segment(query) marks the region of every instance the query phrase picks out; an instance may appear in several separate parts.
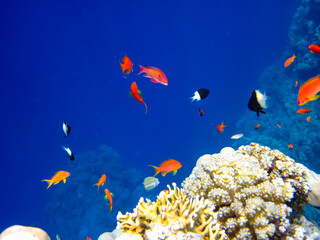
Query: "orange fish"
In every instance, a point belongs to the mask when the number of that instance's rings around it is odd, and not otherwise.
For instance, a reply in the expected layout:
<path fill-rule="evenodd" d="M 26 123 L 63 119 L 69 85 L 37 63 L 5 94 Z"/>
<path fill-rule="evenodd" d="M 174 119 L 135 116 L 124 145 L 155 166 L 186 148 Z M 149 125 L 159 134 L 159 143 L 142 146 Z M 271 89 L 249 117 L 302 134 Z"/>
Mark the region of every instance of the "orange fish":
<path fill-rule="evenodd" d="M 147 106 L 143 100 L 141 96 L 140 94 L 139 96 L 139 92 L 136 82 L 133 82 L 131 85 L 131 92 L 134 98 L 139 102 L 144 104 L 146 108 L 146 109 L 145 113 L 147 113 Z"/>
<path fill-rule="evenodd" d="M 254 125 L 254 129 L 256 130 L 260 128 L 259 127 L 262 125 L 258 124 L 256 125 Z"/>
<path fill-rule="evenodd" d="M 98 187 L 98 191 L 99 189 L 99 187 L 102 185 L 103 186 L 106 180 L 106 176 L 104 173 L 100 179 L 99 179 L 98 183 L 93 185 L 93 186 L 97 185 Z"/>
<path fill-rule="evenodd" d="M 320 74 L 316 76 L 311 78 L 303 84 L 300 87 L 297 100 L 298 105 L 301 106 L 306 104 L 311 101 L 313 101 L 319 98 L 320 96 L 320 95 L 316 95 L 320 90 Z"/>
<path fill-rule="evenodd" d="M 144 77 L 150 78 L 151 81 L 155 83 L 159 83 L 164 85 L 168 85 L 168 80 L 164 72 L 159 69 L 154 67 L 146 66 L 144 67 L 140 65 L 140 71 L 138 74 L 144 73 Z"/>
<path fill-rule="evenodd" d="M 293 149 L 293 145 L 291 144 L 288 145 L 289 150 L 290 148 Z"/>
<path fill-rule="evenodd" d="M 302 114 L 308 113 L 313 111 L 312 110 L 305 108 L 301 108 L 303 109 L 300 109 L 295 113 Z"/>
<path fill-rule="evenodd" d="M 87 237 L 87 240 L 93 240 L 91 238 Z"/>
<path fill-rule="evenodd" d="M 217 125 L 217 129 L 219 133 L 223 133 L 224 131 L 224 127 L 226 127 L 226 124 L 225 126 L 223 121 L 221 125 Z"/>
<path fill-rule="evenodd" d="M 307 119 L 308 124 L 310 121 L 311 116 L 308 116 Z"/>
<path fill-rule="evenodd" d="M 178 172 L 176 171 L 182 167 L 181 163 L 175 160 L 171 159 L 168 160 L 163 162 L 162 162 L 159 167 L 154 167 L 156 166 L 148 165 L 154 168 L 156 172 L 154 176 L 152 177 L 155 177 L 160 171 L 163 177 L 168 173 L 173 172 L 173 176 L 174 175 Z"/>
<path fill-rule="evenodd" d="M 281 125 L 277 124 L 277 127 L 280 128 L 281 128 Z"/>
<path fill-rule="evenodd" d="M 285 68 L 289 66 L 294 60 L 296 57 L 294 53 L 293 56 L 289 58 L 285 61 L 284 66 Z"/>
<path fill-rule="evenodd" d="M 110 212 L 111 212 L 113 204 L 112 195 L 107 188 L 106 190 L 105 188 L 105 197 L 103 197 L 107 200 L 108 199 L 110 203 L 108 204 L 110 207 Z"/>
<path fill-rule="evenodd" d="M 297 87 L 298 83 L 298 81 L 295 82 L 295 87 Z"/>
<path fill-rule="evenodd" d="M 167 189 L 165 190 L 160 191 L 163 192 L 165 193 L 163 194 L 169 194 L 171 192 Z"/>
<path fill-rule="evenodd" d="M 128 74 L 132 71 L 133 71 L 133 65 L 132 61 L 128 58 L 126 54 L 125 55 L 122 60 L 123 63 L 120 62 L 120 65 L 123 73 Z"/>
<path fill-rule="evenodd" d="M 310 46 L 309 44 L 309 50 L 313 53 L 320 54 L 320 44 L 316 45 L 315 44 L 311 44 Z"/>
<path fill-rule="evenodd" d="M 53 183 L 55 185 L 62 181 L 65 183 L 66 183 L 66 179 L 70 176 L 70 173 L 65 171 L 59 171 L 49 180 L 47 179 L 41 180 L 47 182 L 48 184 L 47 190 Z"/>

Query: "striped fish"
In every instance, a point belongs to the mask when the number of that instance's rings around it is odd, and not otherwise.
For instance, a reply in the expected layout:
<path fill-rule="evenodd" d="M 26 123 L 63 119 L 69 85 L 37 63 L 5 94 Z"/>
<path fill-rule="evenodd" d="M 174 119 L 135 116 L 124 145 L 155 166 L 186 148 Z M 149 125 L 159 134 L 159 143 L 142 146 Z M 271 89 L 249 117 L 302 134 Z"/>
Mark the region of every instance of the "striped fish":
<path fill-rule="evenodd" d="M 143 184 L 146 190 L 148 191 L 153 189 L 158 186 L 160 182 L 159 182 L 158 178 L 154 177 L 146 177 L 144 180 Z"/>

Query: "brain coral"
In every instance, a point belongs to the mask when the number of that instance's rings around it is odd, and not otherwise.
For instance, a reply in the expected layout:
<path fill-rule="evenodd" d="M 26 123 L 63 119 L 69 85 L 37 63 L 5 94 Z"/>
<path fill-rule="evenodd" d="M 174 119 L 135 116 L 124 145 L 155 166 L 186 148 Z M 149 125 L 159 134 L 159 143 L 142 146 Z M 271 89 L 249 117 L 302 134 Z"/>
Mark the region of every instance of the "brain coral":
<path fill-rule="evenodd" d="M 186 195 L 191 198 L 200 196 L 207 200 L 211 201 L 215 208 L 218 222 L 221 228 L 225 230 L 227 237 L 224 239 L 274 239 L 275 235 L 279 237 L 284 235 L 290 225 L 289 216 L 292 210 L 301 211 L 307 199 L 307 193 L 309 189 L 307 181 L 304 177 L 306 174 L 304 170 L 290 158 L 278 151 L 252 143 L 250 146 L 241 146 L 236 152 L 231 148 L 223 149 L 219 154 L 207 155 L 200 157 L 190 176 L 183 181 L 182 185 Z"/>
<path fill-rule="evenodd" d="M 159 235 L 173 236 L 182 232 L 187 233 L 193 232 L 201 235 L 202 239 L 208 239 L 212 240 L 217 239 L 225 239 L 225 234 L 224 230 L 220 229 L 220 225 L 217 221 L 218 217 L 217 212 L 214 211 L 215 207 L 213 203 L 200 197 L 186 198 L 184 191 L 177 188 L 175 183 L 173 183 L 173 190 L 169 186 L 169 191 L 162 191 L 159 195 L 156 202 L 152 202 L 147 199 L 146 203 L 142 197 L 133 213 L 127 213 L 124 215 L 119 211 L 117 218 L 119 222 L 117 228 L 121 229 L 126 233 L 140 234 L 141 236 L 157 240 Z M 163 225 L 167 231 L 159 231 L 159 229 L 163 229 Z M 156 238 L 152 238 L 151 235 L 157 235 Z"/>

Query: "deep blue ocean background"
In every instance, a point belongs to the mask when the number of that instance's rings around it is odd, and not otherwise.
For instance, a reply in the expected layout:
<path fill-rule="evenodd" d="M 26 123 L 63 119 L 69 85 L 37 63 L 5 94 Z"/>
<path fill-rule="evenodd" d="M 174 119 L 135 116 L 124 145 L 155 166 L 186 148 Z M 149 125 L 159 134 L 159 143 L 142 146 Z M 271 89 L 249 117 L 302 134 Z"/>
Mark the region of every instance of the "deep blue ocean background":
<path fill-rule="evenodd" d="M 116 211 L 131 211 L 141 196 L 147 196 L 142 184 L 143 178 L 154 175 L 154 170 L 147 165 L 157 165 L 170 158 L 180 161 L 183 165 L 176 175 L 169 174 L 164 178 L 158 174 L 160 185 L 154 190 L 154 196 L 173 181 L 179 184 L 189 175 L 197 160 L 202 154 L 219 152 L 221 148 L 232 145 L 231 136 L 242 131 L 236 125 L 242 116 L 257 120 L 256 114 L 247 110 L 247 104 L 253 90 L 262 89 L 258 80 L 265 69 L 279 60 L 284 61 L 294 53 L 283 56 L 289 45 L 288 33 L 296 10 L 301 2 L 297 0 L 243 1 L 108 1 L 104 0 L 86 1 L 18 1 L 1 2 L 0 25 L 0 70 L 1 138 L 0 213 L 0 231 L 14 224 L 37 226 L 48 231 L 52 239 L 59 230 L 55 227 L 61 223 L 66 229 L 78 227 L 67 215 L 56 211 L 59 207 L 52 205 L 67 194 L 75 200 L 68 208 L 80 209 L 85 198 L 93 210 L 107 217 L 100 222 L 109 222 L 104 231 L 111 231 L 116 227 Z M 109 210 L 103 199 L 103 188 L 98 192 L 92 186 L 104 172 L 108 176 L 105 186 L 115 193 L 120 186 L 128 189 L 115 194 L 112 219 L 108 218 Z M 157 67 L 164 71 L 169 81 L 168 86 L 153 83 L 137 74 L 139 64 Z M 46 190 L 47 184 L 40 180 L 50 178 L 59 170 L 69 171 L 71 175 L 65 185 L 61 183 Z M 149 108 L 146 115 L 144 105 L 129 97 L 130 86 L 133 81 L 137 83 Z M 119 63 L 125 53 L 134 62 L 134 71 L 124 78 Z M 191 103 L 190 98 L 198 88 L 208 88 L 211 94 L 203 101 Z M 79 186 L 85 182 L 89 188 L 80 195 L 74 191 L 63 192 L 69 183 Z M 89 228 L 74 239 L 89 235 L 95 240 L 103 231 Z M 77 160 L 71 163 L 60 145 L 70 146 Z M 62 129 L 62 121 L 67 122 L 72 128 L 70 135 L 65 138 Z M 102 148 L 112 153 L 105 163 L 98 153 Z M 218 133 L 216 128 L 223 120 L 227 126 L 223 134 Z M 199 106 L 207 113 L 204 117 L 198 117 Z M 69 235 L 60 233 L 62 239 L 71 239 Z M 88 175 L 75 176 L 80 170 Z M 139 185 L 137 189 L 131 187 L 132 183 Z M 296 100 L 296 93 L 292 93 L 292 99 Z M 253 136 L 246 144 L 256 140 Z M 129 200 L 132 204 L 120 205 Z M 111 175 L 118 180 L 114 184 Z M 260 117 L 267 120 L 268 114 Z"/>

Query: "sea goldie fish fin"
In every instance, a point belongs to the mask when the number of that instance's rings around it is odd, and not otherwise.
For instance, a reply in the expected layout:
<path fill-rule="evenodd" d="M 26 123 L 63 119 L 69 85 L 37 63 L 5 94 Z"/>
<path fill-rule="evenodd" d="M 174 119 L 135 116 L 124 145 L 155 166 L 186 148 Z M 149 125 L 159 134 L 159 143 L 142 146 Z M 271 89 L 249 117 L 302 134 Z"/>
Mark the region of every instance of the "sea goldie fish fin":
<path fill-rule="evenodd" d="M 173 175 L 176 175 L 177 171 L 177 169 L 173 171 Z"/>
<path fill-rule="evenodd" d="M 155 177 L 160 171 L 161 170 L 157 167 L 150 165 L 149 166 L 154 168 L 155 170 L 156 171 L 154 176 L 152 177 Z"/>
<path fill-rule="evenodd" d="M 310 101 L 314 101 L 318 99 L 320 96 L 320 95 L 316 95 L 312 97 L 311 96 Z"/>
<path fill-rule="evenodd" d="M 63 182 L 66 183 L 66 179 L 63 179 Z"/>

